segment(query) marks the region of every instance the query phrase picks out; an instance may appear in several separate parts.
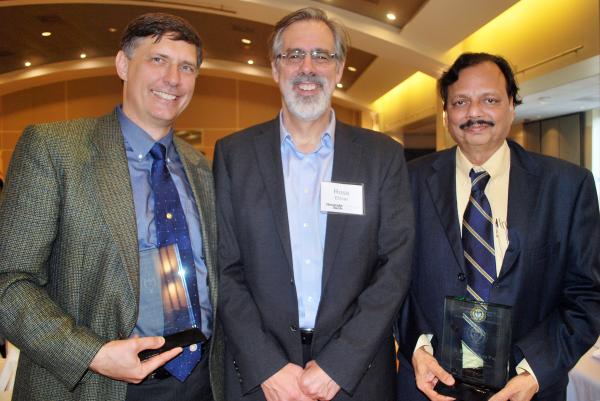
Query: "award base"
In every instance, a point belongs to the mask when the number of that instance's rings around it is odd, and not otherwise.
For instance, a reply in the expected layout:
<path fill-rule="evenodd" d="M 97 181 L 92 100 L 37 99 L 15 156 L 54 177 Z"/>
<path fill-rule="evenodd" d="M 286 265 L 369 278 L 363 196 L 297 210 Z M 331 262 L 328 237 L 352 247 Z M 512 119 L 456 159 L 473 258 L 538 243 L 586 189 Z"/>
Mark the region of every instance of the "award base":
<path fill-rule="evenodd" d="M 164 336 L 165 342 L 163 346 L 158 349 L 149 349 L 141 351 L 138 355 L 141 361 L 145 360 L 176 347 L 186 347 L 195 344 L 203 344 L 207 342 L 207 339 L 200 329 L 196 328 L 192 328 L 187 330 L 169 335 Z"/>
<path fill-rule="evenodd" d="M 458 401 L 487 401 L 497 392 L 491 389 L 472 385 L 455 378 L 455 384 L 452 386 L 448 386 L 439 381 L 435 387 L 434 390 L 440 394 L 453 397 Z"/>

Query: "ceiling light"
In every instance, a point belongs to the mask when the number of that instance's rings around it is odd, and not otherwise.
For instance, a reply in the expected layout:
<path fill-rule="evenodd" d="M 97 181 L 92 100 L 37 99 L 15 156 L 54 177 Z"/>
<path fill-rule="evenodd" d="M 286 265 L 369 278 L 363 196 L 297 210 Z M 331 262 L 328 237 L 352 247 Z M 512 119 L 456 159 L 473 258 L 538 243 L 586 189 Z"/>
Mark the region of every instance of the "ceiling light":
<path fill-rule="evenodd" d="M 26 60 L 24 64 L 26 68 L 27 67 L 30 67 L 31 66 L 31 62 L 27 61 Z"/>
<path fill-rule="evenodd" d="M 52 35 L 52 32 L 46 31 L 44 32 L 43 32 L 40 34 L 44 37 L 48 37 Z"/>
<path fill-rule="evenodd" d="M 336 84 L 337 88 L 343 88 L 343 84 L 342 83 L 338 83 Z"/>
<path fill-rule="evenodd" d="M 356 72 L 357 70 L 356 68 L 352 66 L 348 66 L 347 69 L 352 72 Z"/>
<path fill-rule="evenodd" d="M 242 38 L 241 41 L 242 43 L 246 45 L 250 45 L 252 42 L 252 40 L 246 38 Z"/>
<path fill-rule="evenodd" d="M 108 30 L 109 32 L 113 33 L 117 32 L 117 29 L 113 27 L 109 27 Z"/>
<path fill-rule="evenodd" d="M 87 57 L 86 53 L 81 53 L 80 56 L 81 59 L 85 59 Z"/>
<path fill-rule="evenodd" d="M 390 12 L 386 14 L 386 18 L 391 21 L 397 20 L 396 19 L 396 15 Z"/>
<path fill-rule="evenodd" d="M 254 60 L 250 59 L 246 62 L 250 65 L 253 65 L 254 64 Z"/>

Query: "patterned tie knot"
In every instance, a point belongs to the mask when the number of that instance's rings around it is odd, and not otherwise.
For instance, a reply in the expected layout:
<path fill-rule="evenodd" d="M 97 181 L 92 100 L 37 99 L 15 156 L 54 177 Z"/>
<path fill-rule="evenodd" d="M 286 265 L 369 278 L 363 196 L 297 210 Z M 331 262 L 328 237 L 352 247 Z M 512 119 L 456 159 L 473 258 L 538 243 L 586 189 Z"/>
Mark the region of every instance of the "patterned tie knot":
<path fill-rule="evenodd" d="M 164 160 L 166 156 L 166 149 L 164 145 L 158 142 L 156 142 L 153 146 L 150 151 L 151 156 L 156 160 Z"/>
<path fill-rule="evenodd" d="M 489 173 L 484 170 L 477 172 L 473 169 L 471 169 L 469 175 L 471 179 L 471 186 L 472 184 L 471 192 L 479 196 L 484 193 L 485 188 L 490 178 Z"/>

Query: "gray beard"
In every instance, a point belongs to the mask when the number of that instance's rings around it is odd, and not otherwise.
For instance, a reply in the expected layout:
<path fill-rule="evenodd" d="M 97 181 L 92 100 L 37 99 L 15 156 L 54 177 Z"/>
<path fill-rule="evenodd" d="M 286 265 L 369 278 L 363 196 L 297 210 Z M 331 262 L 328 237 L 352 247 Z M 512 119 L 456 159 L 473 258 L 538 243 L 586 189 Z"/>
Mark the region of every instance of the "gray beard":
<path fill-rule="evenodd" d="M 321 81 L 323 90 L 314 95 L 308 96 L 302 96 L 293 91 L 293 83 L 285 88 L 283 92 L 284 101 L 290 113 L 295 117 L 303 121 L 315 121 L 331 108 L 331 97 L 332 91 L 328 90 L 328 82 L 324 80 Z"/>

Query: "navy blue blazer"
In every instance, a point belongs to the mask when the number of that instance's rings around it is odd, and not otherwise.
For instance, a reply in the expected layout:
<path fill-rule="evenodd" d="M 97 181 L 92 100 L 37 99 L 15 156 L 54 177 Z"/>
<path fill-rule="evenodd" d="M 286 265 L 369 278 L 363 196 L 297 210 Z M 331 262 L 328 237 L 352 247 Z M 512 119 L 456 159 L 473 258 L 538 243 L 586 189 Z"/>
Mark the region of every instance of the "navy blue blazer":
<path fill-rule="evenodd" d="M 510 374 L 515 375 L 515 365 L 525 358 L 533 370 L 541 388 L 536 399 L 564 399 L 569 370 L 592 345 L 600 333 L 600 224 L 599 207 L 592 174 L 587 170 L 565 161 L 529 152 L 514 142 L 508 140 L 511 156 L 508 202 L 508 226 L 509 244 L 499 276 L 492 289 L 490 302 L 512 306 L 513 315 L 512 330 L 513 335 Z M 423 333 L 433 333 L 435 349 L 442 332 L 444 295 L 466 295 L 466 275 L 456 202 L 455 177 L 455 148 L 425 156 L 408 164 L 416 221 L 416 234 L 411 287 L 399 317 L 400 365 L 398 388 L 399 400 L 426 399 L 415 387 L 414 373 L 410 362 L 418 336 Z"/>

